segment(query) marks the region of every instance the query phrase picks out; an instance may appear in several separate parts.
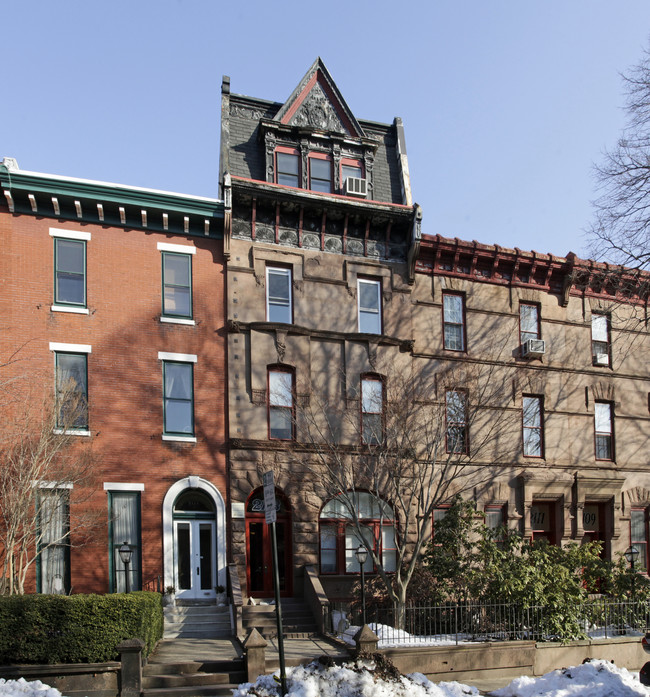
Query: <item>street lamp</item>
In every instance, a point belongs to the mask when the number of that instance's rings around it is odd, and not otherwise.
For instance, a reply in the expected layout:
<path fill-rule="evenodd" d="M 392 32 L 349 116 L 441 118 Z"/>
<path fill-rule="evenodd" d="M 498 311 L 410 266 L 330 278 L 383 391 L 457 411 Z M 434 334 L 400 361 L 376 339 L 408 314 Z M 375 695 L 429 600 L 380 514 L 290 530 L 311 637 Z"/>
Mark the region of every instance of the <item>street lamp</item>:
<path fill-rule="evenodd" d="M 364 626 L 367 624 L 366 619 L 366 608 L 365 585 L 365 568 L 364 568 L 368 555 L 368 551 L 364 545 L 360 545 L 355 553 L 357 559 L 360 566 L 361 574 L 361 588 L 362 610 L 362 625 Z"/>
<path fill-rule="evenodd" d="M 630 566 L 632 574 L 631 581 L 631 599 L 634 600 L 635 594 L 635 563 L 640 553 L 638 549 L 634 546 L 630 546 L 626 551 L 624 555 Z"/>
<path fill-rule="evenodd" d="M 126 541 L 120 546 L 118 551 L 121 560 L 125 568 L 125 587 L 126 593 L 130 593 L 130 587 L 129 568 L 132 555 L 133 551 Z"/>

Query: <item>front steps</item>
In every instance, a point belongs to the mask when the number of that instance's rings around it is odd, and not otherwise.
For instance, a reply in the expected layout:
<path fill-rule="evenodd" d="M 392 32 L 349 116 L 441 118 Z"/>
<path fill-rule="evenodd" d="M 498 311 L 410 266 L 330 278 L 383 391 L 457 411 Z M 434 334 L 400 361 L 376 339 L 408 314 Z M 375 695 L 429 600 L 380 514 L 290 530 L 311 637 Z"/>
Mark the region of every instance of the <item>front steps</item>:
<path fill-rule="evenodd" d="M 214 605 L 193 605 L 187 606 L 164 607 L 164 639 L 187 638 L 210 639 L 232 637 L 231 615 L 229 606 L 218 607 Z"/>
<path fill-rule="evenodd" d="M 231 697 L 232 691 L 240 684 L 246 681 L 246 674 L 243 659 L 231 660 L 203 662 L 199 661 L 190 661 L 175 663 L 148 663 L 143 670 L 143 682 L 142 697 Z"/>
<path fill-rule="evenodd" d="M 282 598 L 281 603 L 283 631 L 284 638 L 307 638 L 317 636 L 319 633 L 311 610 L 302 598 Z M 245 605 L 242 609 L 242 624 L 245 636 L 251 631 L 254 627 L 265 637 L 277 636 L 277 630 L 275 604 L 258 604 L 256 605 Z"/>

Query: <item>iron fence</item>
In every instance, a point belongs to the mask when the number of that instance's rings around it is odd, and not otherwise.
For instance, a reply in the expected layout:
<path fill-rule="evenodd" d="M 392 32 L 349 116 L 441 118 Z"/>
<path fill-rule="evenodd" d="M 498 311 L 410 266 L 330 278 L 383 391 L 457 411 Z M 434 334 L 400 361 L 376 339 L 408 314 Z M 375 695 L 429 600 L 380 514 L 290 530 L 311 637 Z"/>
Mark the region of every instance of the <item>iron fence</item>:
<path fill-rule="evenodd" d="M 650 603 L 643 601 L 615 601 L 599 598 L 559 610 L 553 607 L 538 605 L 525 607 L 520 605 L 501 603 L 447 603 L 440 605 L 407 605 L 401 620 L 395 608 L 370 608 L 367 614 L 368 622 L 380 639 L 380 646 L 426 644 L 434 645 L 455 644 L 463 642 L 521 640 L 544 641 L 560 641 L 587 637 L 596 638 L 607 638 L 629 634 L 644 634 L 650 628 Z M 352 617 L 353 624 L 360 624 L 361 617 Z"/>

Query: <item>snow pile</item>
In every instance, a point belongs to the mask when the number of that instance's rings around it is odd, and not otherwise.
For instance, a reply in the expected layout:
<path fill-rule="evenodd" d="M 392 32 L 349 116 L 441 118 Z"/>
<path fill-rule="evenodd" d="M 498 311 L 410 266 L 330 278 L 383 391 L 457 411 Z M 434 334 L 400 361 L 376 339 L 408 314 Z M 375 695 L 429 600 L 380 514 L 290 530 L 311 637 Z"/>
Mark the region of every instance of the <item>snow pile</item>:
<path fill-rule="evenodd" d="M 523 676 L 512 681 L 508 686 L 490 693 L 496 697 L 635 697 L 641 696 L 646 697 L 650 695 L 650 688 L 645 687 L 625 668 L 617 668 L 614 664 L 601 660 L 593 660 L 582 665 L 553 671 L 539 678 L 534 678 Z"/>
<path fill-rule="evenodd" d="M 440 646 L 453 645 L 457 644 L 455 636 L 447 635 L 437 635 L 427 636 L 413 635 L 403 630 L 400 630 L 387 625 L 371 623 L 369 626 L 379 639 L 378 648 L 384 648 L 408 645 L 409 646 Z M 351 625 L 343 633 L 339 635 L 342 640 L 351 645 L 355 645 L 355 636 L 362 627 Z M 458 638 L 465 643 L 471 643 L 465 635 L 459 635 Z"/>
<path fill-rule="evenodd" d="M 7 680 L 0 678 L 0 697 L 61 697 L 60 691 L 45 684 L 38 680 L 27 682 L 23 677 L 16 680 Z"/>
<path fill-rule="evenodd" d="M 308 665 L 287 669 L 287 685 L 290 697 L 456 697 L 479 696 L 478 689 L 457 683 L 441 683 L 436 685 L 420 674 L 399 677 L 394 680 L 381 678 L 375 675 L 373 662 L 358 662 L 339 666 L 323 667 L 317 661 Z M 277 675 L 260 676 L 254 684 L 248 683 L 240 685 L 238 689 L 233 691 L 233 697 L 278 697 L 280 689 Z"/>

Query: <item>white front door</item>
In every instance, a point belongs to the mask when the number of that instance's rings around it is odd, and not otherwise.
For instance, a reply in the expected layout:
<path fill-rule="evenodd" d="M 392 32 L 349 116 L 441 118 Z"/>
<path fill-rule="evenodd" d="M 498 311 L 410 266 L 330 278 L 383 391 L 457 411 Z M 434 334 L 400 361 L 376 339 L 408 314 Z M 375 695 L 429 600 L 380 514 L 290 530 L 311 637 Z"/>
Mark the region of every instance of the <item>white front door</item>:
<path fill-rule="evenodd" d="M 215 522 L 207 520 L 174 520 L 174 557 L 176 596 L 179 599 L 211 599 L 216 597 L 216 571 L 214 550 Z"/>

